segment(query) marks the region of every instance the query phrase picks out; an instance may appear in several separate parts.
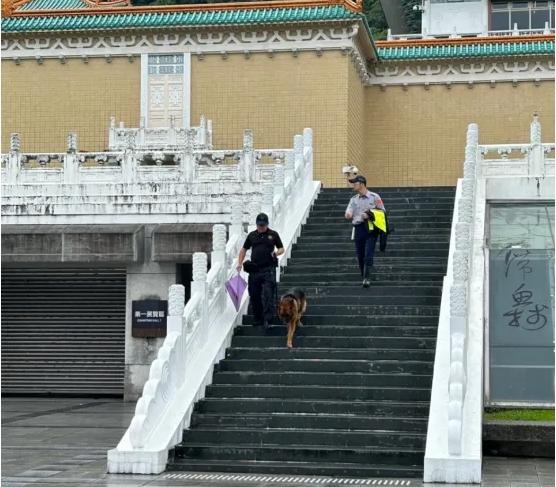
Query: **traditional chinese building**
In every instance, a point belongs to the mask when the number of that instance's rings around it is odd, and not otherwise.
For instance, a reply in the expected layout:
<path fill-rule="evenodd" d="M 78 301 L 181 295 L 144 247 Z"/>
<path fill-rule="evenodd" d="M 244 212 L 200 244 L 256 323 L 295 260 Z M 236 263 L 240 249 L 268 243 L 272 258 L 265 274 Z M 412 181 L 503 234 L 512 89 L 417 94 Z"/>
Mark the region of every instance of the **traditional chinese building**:
<path fill-rule="evenodd" d="M 172 117 L 176 126 L 196 125 L 202 114 L 214 121 L 215 147 L 239 147 L 241 130 L 252 126 L 259 147 L 281 147 L 305 126 L 314 128 L 316 177 L 327 186 L 344 186 L 341 166 L 355 164 L 374 186 L 451 185 L 461 173 L 460 155 L 466 123 L 472 119 L 481 125 L 485 139 L 500 142 L 514 140 L 527 129 L 525 114 L 537 112 L 545 123 L 544 137 L 553 139 L 554 101 L 554 67 L 553 2 L 540 10 L 527 9 L 520 13 L 506 3 L 485 1 L 454 3 L 431 1 L 424 4 L 423 35 L 396 35 L 385 41 L 374 41 L 359 2 L 320 0 L 133 7 L 124 2 L 93 2 L 88 0 L 16 1 L 4 7 L 2 54 L 2 152 L 7 151 L 10 132 L 20 133 L 23 150 L 34 152 L 63 150 L 68 131 L 78 134 L 80 150 L 106 150 L 107 146 L 110 116 L 130 127 L 165 127 Z M 547 23 L 538 29 L 539 23 L 546 15 Z"/>

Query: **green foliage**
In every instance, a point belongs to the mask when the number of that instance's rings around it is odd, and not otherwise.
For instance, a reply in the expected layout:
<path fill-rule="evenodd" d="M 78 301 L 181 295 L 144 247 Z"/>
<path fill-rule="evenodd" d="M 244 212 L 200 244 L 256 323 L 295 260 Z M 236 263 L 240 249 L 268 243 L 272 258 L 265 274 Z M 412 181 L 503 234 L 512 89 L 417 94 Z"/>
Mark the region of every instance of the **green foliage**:
<path fill-rule="evenodd" d="M 364 0 L 363 6 L 363 10 L 371 29 L 372 34 L 375 39 L 386 39 L 388 26 L 379 0 Z"/>
<path fill-rule="evenodd" d="M 413 6 L 422 4 L 420 0 L 401 0 L 402 7 L 408 29 L 408 33 L 421 33 L 421 12 L 417 10 L 413 10 Z"/>
<path fill-rule="evenodd" d="M 555 413 L 554 409 L 500 409 L 487 412 L 485 412 L 485 419 L 490 420 L 521 421 L 538 421 L 555 422 Z"/>

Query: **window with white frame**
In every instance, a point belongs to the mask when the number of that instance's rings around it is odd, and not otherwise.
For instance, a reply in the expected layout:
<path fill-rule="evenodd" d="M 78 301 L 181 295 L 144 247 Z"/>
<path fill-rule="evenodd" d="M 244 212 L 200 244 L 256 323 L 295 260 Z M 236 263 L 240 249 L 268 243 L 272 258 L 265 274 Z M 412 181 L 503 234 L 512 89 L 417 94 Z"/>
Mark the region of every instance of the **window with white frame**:
<path fill-rule="evenodd" d="M 512 30 L 516 23 L 518 29 L 522 30 L 539 29 L 544 29 L 547 21 L 550 28 L 554 29 L 554 10 L 555 6 L 553 0 L 541 0 L 529 1 L 525 0 L 503 1 L 493 0 L 491 3 L 490 30 Z"/>
<path fill-rule="evenodd" d="M 172 118 L 176 127 L 182 127 L 184 123 L 184 105 L 185 101 L 184 90 L 184 54 L 179 54 L 148 55 L 147 70 L 147 127 L 168 127 Z"/>

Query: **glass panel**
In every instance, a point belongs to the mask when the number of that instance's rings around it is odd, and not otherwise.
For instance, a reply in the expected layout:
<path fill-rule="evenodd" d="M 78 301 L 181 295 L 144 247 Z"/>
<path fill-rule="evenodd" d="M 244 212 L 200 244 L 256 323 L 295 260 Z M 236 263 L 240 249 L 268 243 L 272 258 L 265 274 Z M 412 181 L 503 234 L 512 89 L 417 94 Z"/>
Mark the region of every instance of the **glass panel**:
<path fill-rule="evenodd" d="M 551 28 L 555 28 L 555 12 L 554 7 L 552 7 L 550 15 L 551 17 L 551 22 L 550 26 Z"/>
<path fill-rule="evenodd" d="M 548 0 L 542 0 L 544 1 L 539 0 L 532 2 L 533 9 L 534 8 L 542 7 L 544 8 L 548 7 L 549 3 Z"/>
<path fill-rule="evenodd" d="M 509 11 L 503 11 L 501 12 L 492 12 L 491 17 L 491 26 L 490 30 L 496 31 L 497 30 L 510 30 L 509 17 Z"/>
<path fill-rule="evenodd" d="M 553 351 L 554 323 L 554 204 L 523 204 L 518 205 L 492 205 L 489 209 L 490 222 L 489 229 L 490 242 L 489 277 L 489 339 L 490 361 L 490 398 L 492 402 L 539 402 L 554 403 L 554 355 Z"/>
<path fill-rule="evenodd" d="M 520 11 L 511 10 L 511 28 L 513 29 L 515 23 L 517 23 L 517 29 L 530 29 L 529 22 L 529 11 L 527 10 L 523 11 L 519 10 Z"/>
<path fill-rule="evenodd" d="M 548 9 L 537 9 L 531 11 L 531 29 L 540 29 L 545 27 L 545 22 L 550 22 L 550 13 Z"/>
<path fill-rule="evenodd" d="M 522 9 L 527 9 L 529 6 L 529 2 L 525 0 L 516 0 L 512 1 L 512 8 L 515 9 L 519 8 Z"/>

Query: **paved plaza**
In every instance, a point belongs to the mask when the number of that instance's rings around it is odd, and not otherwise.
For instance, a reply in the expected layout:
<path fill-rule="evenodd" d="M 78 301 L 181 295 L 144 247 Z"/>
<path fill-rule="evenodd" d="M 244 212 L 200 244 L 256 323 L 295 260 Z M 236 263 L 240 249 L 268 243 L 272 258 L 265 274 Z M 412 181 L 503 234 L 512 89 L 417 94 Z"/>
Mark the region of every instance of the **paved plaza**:
<path fill-rule="evenodd" d="M 234 474 L 214 474 L 170 472 L 151 476 L 106 474 L 106 451 L 116 445 L 131 420 L 135 404 L 113 399 L 64 399 L 2 398 L 2 487 L 55 487 L 109 486 L 118 487 L 228 486 L 233 487 L 258 487 L 270 485 L 319 485 L 323 486 L 344 485 L 386 485 L 412 487 L 422 487 L 421 481 L 404 479 L 361 479 L 349 480 L 318 477 Z M 492 487 L 554 487 L 554 460 L 540 459 L 521 459 L 487 458 L 484 463 L 483 486 Z"/>

